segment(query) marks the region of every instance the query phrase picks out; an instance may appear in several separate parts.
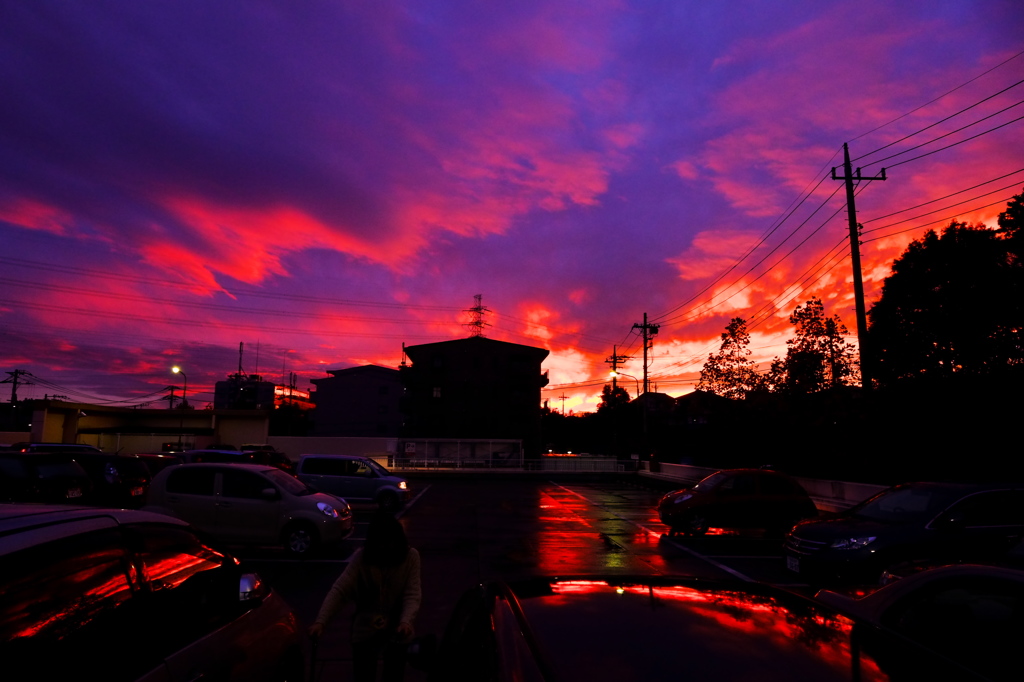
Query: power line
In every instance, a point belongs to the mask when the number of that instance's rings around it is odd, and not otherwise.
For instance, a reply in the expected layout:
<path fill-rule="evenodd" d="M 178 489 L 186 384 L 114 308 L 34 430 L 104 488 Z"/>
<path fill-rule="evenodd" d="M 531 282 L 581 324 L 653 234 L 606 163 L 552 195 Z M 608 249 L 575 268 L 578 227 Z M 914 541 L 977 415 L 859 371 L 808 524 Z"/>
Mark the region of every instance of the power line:
<path fill-rule="evenodd" d="M 970 84 L 988 74 L 1000 68 L 1010 62 L 1024 55 L 1024 49 L 996 65 L 937 97 L 893 119 L 853 138 L 849 141 L 854 141 L 890 125 L 938 101 Z"/>

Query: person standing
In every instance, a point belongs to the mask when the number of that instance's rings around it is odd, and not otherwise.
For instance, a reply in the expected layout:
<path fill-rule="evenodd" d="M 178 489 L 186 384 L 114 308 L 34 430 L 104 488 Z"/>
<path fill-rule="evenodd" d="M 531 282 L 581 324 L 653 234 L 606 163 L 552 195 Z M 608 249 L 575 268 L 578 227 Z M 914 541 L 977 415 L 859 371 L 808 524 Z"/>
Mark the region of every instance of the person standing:
<path fill-rule="evenodd" d="M 384 658 L 383 682 L 399 682 L 404 675 L 406 645 L 413 639 L 413 624 L 421 604 L 420 557 L 417 550 L 409 546 L 403 527 L 393 516 L 381 514 L 374 517 L 370 522 L 364 547 L 356 552 L 346 568 L 328 592 L 315 621 L 309 628 L 309 636 L 318 638 L 327 624 L 341 606 L 354 602 L 355 610 L 351 630 L 353 668 L 355 682 L 371 682 L 375 679 L 378 659 Z"/>

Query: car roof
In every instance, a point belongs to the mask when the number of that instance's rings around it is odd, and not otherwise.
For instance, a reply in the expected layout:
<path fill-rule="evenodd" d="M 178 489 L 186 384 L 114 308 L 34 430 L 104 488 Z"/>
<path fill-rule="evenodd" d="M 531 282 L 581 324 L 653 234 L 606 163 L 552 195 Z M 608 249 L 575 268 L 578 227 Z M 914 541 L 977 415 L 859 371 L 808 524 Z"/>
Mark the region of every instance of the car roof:
<path fill-rule="evenodd" d="M 859 678 L 851 663 L 851 625 L 828 606 L 767 584 L 668 576 L 569 576 L 560 578 L 534 578 L 507 585 L 514 597 L 508 612 L 495 612 L 493 622 L 504 629 L 510 612 L 518 623 L 514 627 L 527 638 L 524 649 L 498 637 L 516 665 L 537 641 L 537 668 L 550 671 L 553 679 L 609 679 L 608 671 L 629 670 L 633 679 L 666 679 L 666 672 L 674 669 L 681 678 L 703 680 L 880 679 L 874 676 Z M 860 669 L 861 674 L 872 669 L 870 662 Z M 609 632 L 607 622 L 620 624 Z M 502 630 L 503 638 L 513 629 Z"/>
<path fill-rule="evenodd" d="M 265 471 L 282 471 L 275 466 L 255 463 L 243 462 L 200 462 L 188 463 L 184 463 L 163 469 L 160 473 L 184 469 L 215 468 L 223 468 L 244 470 Z"/>
<path fill-rule="evenodd" d="M 314 457 L 323 457 L 337 459 L 362 460 L 370 459 L 368 457 L 361 455 L 356 455 L 321 453 L 311 453 L 307 454 L 301 454 L 299 458 Z"/>
<path fill-rule="evenodd" d="M 30 547 L 86 532 L 136 523 L 156 523 L 188 526 L 184 521 L 160 514 L 137 510 L 72 507 L 59 505 L 25 504 L 0 505 L 0 556 Z"/>

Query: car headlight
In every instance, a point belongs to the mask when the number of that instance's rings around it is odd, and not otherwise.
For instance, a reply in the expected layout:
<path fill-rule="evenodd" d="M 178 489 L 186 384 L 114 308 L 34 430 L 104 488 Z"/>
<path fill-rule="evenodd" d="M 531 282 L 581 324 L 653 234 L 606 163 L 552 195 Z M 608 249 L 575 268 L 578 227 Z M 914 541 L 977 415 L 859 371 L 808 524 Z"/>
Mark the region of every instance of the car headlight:
<path fill-rule="evenodd" d="M 685 493 L 674 498 L 673 501 L 674 504 L 678 504 L 686 501 L 692 498 L 694 496 L 690 493 Z"/>
<path fill-rule="evenodd" d="M 859 549 L 868 545 L 876 539 L 876 536 L 866 536 L 862 537 L 858 537 L 844 538 L 836 540 L 831 543 L 831 547 L 834 549 L 846 550 Z"/>
<path fill-rule="evenodd" d="M 407 490 L 408 486 L 406 481 L 400 481 L 397 487 L 402 490 Z"/>
<path fill-rule="evenodd" d="M 336 518 L 339 516 L 338 512 L 335 508 L 328 504 L 323 502 L 317 502 L 317 508 L 328 517 Z"/>

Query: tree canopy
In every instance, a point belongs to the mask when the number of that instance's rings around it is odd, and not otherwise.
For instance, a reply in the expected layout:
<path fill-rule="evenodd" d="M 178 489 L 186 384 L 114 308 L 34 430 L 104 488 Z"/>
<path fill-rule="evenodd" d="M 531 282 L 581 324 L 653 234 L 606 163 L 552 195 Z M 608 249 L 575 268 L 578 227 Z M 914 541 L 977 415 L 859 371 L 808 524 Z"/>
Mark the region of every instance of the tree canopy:
<path fill-rule="evenodd" d="M 787 355 L 782 359 L 776 358 L 766 379 L 769 389 L 776 392 L 806 394 L 856 383 L 859 377 L 855 346 L 846 340 L 849 333 L 839 316 L 826 317 L 823 302 L 818 298 L 812 298 L 804 304 L 796 307 L 788 321 L 795 326 L 796 336 L 787 341 Z"/>
<path fill-rule="evenodd" d="M 697 389 L 732 399 L 742 399 L 760 386 L 761 380 L 756 370 L 755 363 L 748 357 L 752 354 L 749 348 L 750 339 L 744 318 L 737 317 L 732 319 L 725 331 L 721 335 L 721 344 L 717 354 L 710 355 L 702 369 Z"/>
<path fill-rule="evenodd" d="M 1016 196 L 1000 218 L 1000 230 L 954 221 L 939 234 L 930 231 L 910 244 L 905 252 L 893 262 L 891 275 L 884 282 L 881 297 L 869 312 L 871 349 L 875 358 L 877 378 L 882 385 L 910 379 L 947 379 L 954 376 L 996 376 L 1000 370 L 1024 363 L 1024 309 L 1020 300 L 1024 292 L 1024 262 L 1019 249 L 1024 219 L 1022 195 Z"/>

